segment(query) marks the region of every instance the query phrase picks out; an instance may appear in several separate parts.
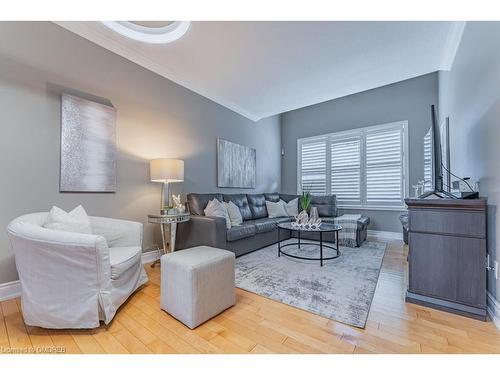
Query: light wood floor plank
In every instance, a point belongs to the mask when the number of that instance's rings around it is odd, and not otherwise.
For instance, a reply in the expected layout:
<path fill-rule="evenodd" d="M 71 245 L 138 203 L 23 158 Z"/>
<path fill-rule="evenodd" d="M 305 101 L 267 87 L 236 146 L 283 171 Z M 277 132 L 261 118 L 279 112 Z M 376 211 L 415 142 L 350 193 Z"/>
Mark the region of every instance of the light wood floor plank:
<path fill-rule="evenodd" d="M 10 346 L 7 330 L 4 319 L 4 317 L 2 308 L 2 304 L 0 302 L 0 347 L 7 348 L 11 347 Z"/>
<path fill-rule="evenodd" d="M 65 354 L 77 354 L 82 353 L 79 347 L 74 340 L 70 333 L 66 330 L 48 330 L 54 345 L 65 349 L 64 350 Z"/>
<path fill-rule="evenodd" d="M 21 351 L 33 349 L 33 347 L 17 304 L 15 299 L 14 299 L 1 302 L 4 320 L 9 341 L 10 348 L 16 349 Z"/>
<path fill-rule="evenodd" d="M 127 349 L 108 331 L 104 328 L 97 331 L 93 336 L 94 338 L 103 349 L 106 353 L 115 354 L 127 354 L 129 353 Z"/>
<path fill-rule="evenodd" d="M 102 346 L 98 343 L 94 337 L 95 331 L 93 330 L 68 330 L 74 340 L 83 354 L 101 354 L 106 353 Z"/>

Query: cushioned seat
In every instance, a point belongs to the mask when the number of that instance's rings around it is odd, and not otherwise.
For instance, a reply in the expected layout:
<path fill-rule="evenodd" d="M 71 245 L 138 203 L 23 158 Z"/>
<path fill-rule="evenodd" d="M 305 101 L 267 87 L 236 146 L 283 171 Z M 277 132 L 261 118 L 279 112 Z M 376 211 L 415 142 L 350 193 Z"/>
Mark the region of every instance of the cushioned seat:
<path fill-rule="evenodd" d="M 227 230 L 227 241 L 234 241 L 245 238 L 250 237 L 256 234 L 257 233 L 255 225 L 244 222 L 244 223 L 238 226 L 231 227 L 231 228 Z"/>
<path fill-rule="evenodd" d="M 174 317 L 192 329 L 196 327 L 235 304 L 235 256 L 232 252 L 207 246 L 196 247 L 164 255 L 161 258 L 161 284 L 160 307 Z"/>
<path fill-rule="evenodd" d="M 278 223 L 283 223 L 290 222 L 294 219 L 291 217 L 285 217 L 281 218 L 274 218 L 273 220 L 277 221 L 275 222 Z"/>
<path fill-rule="evenodd" d="M 128 270 L 135 267 L 140 260 L 142 251 L 140 247 L 114 247 L 109 249 L 109 255 L 111 270 L 111 279 L 116 280 Z"/>
<path fill-rule="evenodd" d="M 248 223 L 251 224 L 255 225 L 256 229 L 256 233 L 263 233 L 272 231 L 277 227 L 277 223 L 276 219 L 272 218 L 261 218 L 263 219 L 258 219 L 249 221 Z"/>

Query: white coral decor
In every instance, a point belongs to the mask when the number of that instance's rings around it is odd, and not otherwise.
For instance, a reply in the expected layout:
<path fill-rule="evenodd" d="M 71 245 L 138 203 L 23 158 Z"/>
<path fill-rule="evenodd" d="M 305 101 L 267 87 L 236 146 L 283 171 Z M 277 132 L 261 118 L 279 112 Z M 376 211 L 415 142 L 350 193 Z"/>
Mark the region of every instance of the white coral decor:
<path fill-rule="evenodd" d="M 303 230 L 318 230 L 321 225 L 321 219 L 310 219 L 308 213 L 304 210 L 303 209 L 295 218 L 295 222 L 292 222 L 292 226 L 295 228 Z"/>

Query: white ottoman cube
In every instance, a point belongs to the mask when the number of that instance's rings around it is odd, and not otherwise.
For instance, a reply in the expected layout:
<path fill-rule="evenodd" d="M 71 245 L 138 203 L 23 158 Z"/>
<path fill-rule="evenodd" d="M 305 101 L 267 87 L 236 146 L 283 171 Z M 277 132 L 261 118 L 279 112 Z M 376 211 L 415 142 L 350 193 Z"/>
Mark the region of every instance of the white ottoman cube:
<path fill-rule="evenodd" d="M 221 312 L 235 304 L 235 256 L 233 252 L 206 246 L 195 247 L 161 256 L 161 296 L 160 307 L 171 315 L 192 329 L 203 323 Z"/>

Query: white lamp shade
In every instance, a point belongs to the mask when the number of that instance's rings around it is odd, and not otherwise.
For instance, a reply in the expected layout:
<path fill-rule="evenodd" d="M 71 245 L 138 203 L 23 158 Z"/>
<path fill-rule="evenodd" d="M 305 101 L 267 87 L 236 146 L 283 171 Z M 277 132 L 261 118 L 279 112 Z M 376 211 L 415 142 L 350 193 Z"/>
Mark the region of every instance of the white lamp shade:
<path fill-rule="evenodd" d="M 184 181 L 184 160 L 174 159 L 160 158 L 162 159 L 154 159 L 150 161 L 150 171 L 151 181 L 156 182 L 179 182 Z"/>

